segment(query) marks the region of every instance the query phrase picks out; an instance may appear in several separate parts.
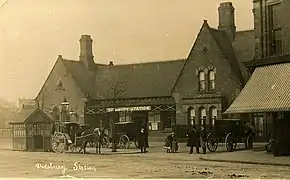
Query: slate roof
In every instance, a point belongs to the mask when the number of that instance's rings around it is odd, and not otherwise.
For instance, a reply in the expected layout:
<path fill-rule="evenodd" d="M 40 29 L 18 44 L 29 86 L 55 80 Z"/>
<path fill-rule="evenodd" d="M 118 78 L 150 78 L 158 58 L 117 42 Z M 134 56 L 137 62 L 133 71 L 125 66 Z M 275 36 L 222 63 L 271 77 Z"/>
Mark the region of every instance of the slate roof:
<path fill-rule="evenodd" d="M 113 79 L 117 78 L 121 84 L 125 85 L 126 87 L 125 95 L 121 98 L 144 97 L 171 96 L 171 91 L 179 73 L 185 60 L 173 60 L 169 61 L 149 62 L 145 63 L 131 64 L 113 65 L 113 66 L 97 64 L 94 74 L 88 72 L 82 62 L 78 61 L 63 60 L 64 63 L 69 70 L 76 81 L 83 91 L 90 94 L 92 97 L 101 99 L 105 97 L 108 90 L 108 86 L 116 83 Z"/>
<path fill-rule="evenodd" d="M 245 83 L 245 79 L 243 75 L 241 70 L 240 63 L 237 59 L 232 44 L 227 36 L 227 34 L 223 31 L 218 30 L 213 28 L 209 28 L 215 40 L 224 56 L 228 62 L 228 63 L 234 72 L 241 83 L 243 84 Z"/>
<path fill-rule="evenodd" d="M 32 116 L 36 113 L 39 112 L 41 112 L 50 119 L 49 116 L 46 115 L 43 111 L 38 108 L 25 108 L 23 109 L 12 118 L 10 124 L 25 123 L 25 121 L 26 121 Z"/>

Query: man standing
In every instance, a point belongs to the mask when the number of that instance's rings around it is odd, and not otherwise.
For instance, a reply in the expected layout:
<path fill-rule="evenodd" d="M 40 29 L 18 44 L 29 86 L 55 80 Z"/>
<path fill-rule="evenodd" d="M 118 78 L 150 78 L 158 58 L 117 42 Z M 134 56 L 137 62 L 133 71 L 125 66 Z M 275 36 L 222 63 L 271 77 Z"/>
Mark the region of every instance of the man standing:
<path fill-rule="evenodd" d="M 206 132 L 205 128 L 203 126 L 201 127 L 200 138 L 201 145 L 203 152 L 203 154 L 206 154 L 206 143 L 207 139 Z"/>
<path fill-rule="evenodd" d="M 199 145 L 200 147 L 199 143 L 200 145 L 199 140 L 199 135 L 194 125 L 191 130 L 191 132 L 189 132 L 187 136 L 188 136 L 188 139 L 187 146 L 190 147 L 190 151 L 189 154 L 192 154 L 193 152 L 193 148 L 195 145 L 196 149 L 196 153 L 199 153 Z"/>
<path fill-rule="evenodd" d="M 139 144 L 141 152 L 142 153 L 146 153 L 146 134 L 144 126 L 142 127 L 141 128 L 139 138 Z"/>

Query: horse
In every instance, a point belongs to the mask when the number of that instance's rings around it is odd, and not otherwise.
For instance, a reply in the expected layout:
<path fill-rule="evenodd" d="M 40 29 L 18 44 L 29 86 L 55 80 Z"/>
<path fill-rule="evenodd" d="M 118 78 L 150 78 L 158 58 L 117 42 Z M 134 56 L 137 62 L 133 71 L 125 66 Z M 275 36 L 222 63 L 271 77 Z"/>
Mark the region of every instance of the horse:
<path fill-rule="evenodd" d="M 101 142 L 100 144 L 101 138 L 101 132 L 99 128 L 94 128 L 96 129 L 90 129 L 81 133 L 82 140 L 82 144 L 80 149 L 79 151 L 80 153 L 83 149 L 83 154 L 87 153 L 86 152 L 86 147 L 88 143 L 93 141 L 95 145 L 96 150 L 96 154 L 101 154 Z"/>

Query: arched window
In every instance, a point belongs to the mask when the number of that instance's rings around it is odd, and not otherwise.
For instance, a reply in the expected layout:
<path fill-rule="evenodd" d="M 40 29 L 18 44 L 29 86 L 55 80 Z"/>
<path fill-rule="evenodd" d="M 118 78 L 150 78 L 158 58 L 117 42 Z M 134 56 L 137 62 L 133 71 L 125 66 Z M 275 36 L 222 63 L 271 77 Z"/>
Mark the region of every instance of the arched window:
<path fill-rule="evenodd" d="M 199 71 L 198 78 L 199 82 L 198 87 L 199 85 L 199 91 L 201 91 L 205 90 L 205 75 L 204 71 Z"/>
<path fill-rule="evenodd" d="M 195 115 L 196 117 L 195 109 L 194 108 L 190 108 L 188 109 L 189 115 L 189 119 L 188 124 L 190 125 L 194 125 L 195 123 Z"/>
<path fill-rule="evenodd" d="M 214 76 L 216 76 L 214 71 L 212 70 L 210 70 L 209 73 L 209 90 L 214 90 L 215 89 L 215 85 L 216 77 Z"/>
<path fill-rule="evenodd" d="M 200 108 L 200 113 L 199 111 L 200 117 L 200 124 L 203 125 L 206 123 L 206 109 L 204 108 Z"/>
<path fill-rule="evenodd" d="M 210 116 L 211 121 L 210 124 L 211 126 L 215 126 L 215 122 L 217 117 L 217 108 L 215 107 L 211 107 L 210 110 L 211 118 Z"/>

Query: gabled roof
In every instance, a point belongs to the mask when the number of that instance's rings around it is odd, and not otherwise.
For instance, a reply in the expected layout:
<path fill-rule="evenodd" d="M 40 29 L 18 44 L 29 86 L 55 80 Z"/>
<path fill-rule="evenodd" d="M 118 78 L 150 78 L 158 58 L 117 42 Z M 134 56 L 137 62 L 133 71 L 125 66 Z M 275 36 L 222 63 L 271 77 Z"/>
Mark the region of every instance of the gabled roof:
<path fill-rule="evenodd" d="M 19 113 L 17 113 L 11 121 L 10 124 L 26 123 L 29 119 L 31 117 L 37 113 L 41 113 L 46 117 L 47 117 L 48 120 L 52 122 L 52 119 L 41 110 L 42 109 L 36 108 L 27 108 L 25 109 L 26 108 L 22 109 Z"/>
<path fill-rule="evenodd" d="M 95 76 L 93 72 L 89 71 L 88 70 L 85 65 L 82 61 L 77 61 L 62 59 L 62 61 L 67 68 L 70 73 L 74 79 L 75 81 L 79 86 L 84 94 L 93 94 L 94 92 L 94 80 Z M 97 70 L 97 67 L 96 68 Z"/>
<path fill-rule="evenodd" d="M 235 52 L 233 48 L 232 44 L 225 32 L 223 31 L 212 28 L 209 27 L 209 25 L 208 24 L 209 29 L 216 42 L 228 63 L 236 75 L 240 82 L 240 83 L 244 84 L 245 82 L 243 75 L 241 71 L 240 64 L 236 57 Z M 206 21 L 205 23 L 207 23 Z"/>
<path fill-rule="evenodd" d="M 198 37 L 200 34 L 203 28 L 207 28 L 212 36 L 213 38 L 216 42 L 220 50 L 224 56 L 230 66 L 236 75 L 239 80 L 241 84 L 245 83 L 245 80 L 243 75 L 241 71 L 242 66 L 241 68 L 240 62 L 237 59 L 235 55 L 235 52 L 233 48 L 232 44 L 228 38 L 225 32 L 223 31 L 212 28 L 208 25 L 207 20 L 204 20 L 204 22 L 196 39 L 191 49 L 190 53 L 191 53 L 196 44 Z M 173 91 L 181 75 L 184 68 L 185 68 L 186 64 L 189 59 L 190 58 L 187 58 L 183 65 L 182 69 L 179 74 L 177 80 L 174 85 L 172 91 Z M 191 55 L 189 53 L 189 55 L 188 57 Z"/>

